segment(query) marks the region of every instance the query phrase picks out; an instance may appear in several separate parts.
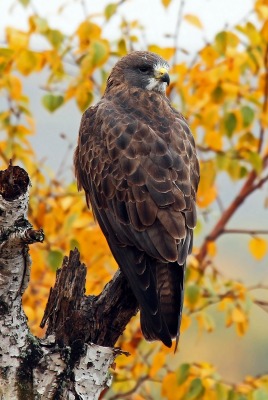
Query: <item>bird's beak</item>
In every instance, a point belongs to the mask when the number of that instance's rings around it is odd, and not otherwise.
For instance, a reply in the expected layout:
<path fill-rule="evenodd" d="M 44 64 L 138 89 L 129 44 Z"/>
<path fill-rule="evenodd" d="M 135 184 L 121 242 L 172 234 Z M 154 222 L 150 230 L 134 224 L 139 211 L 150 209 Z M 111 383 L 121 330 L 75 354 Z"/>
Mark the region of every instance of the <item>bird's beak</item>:
<path fill-rule="evenodd" d="M 169 78 L 168 70 L 166 68 L 162 67 L 155 69 L 154 74 L 155 78 L 161 81 L 162 82 L 166 82 L 168 86 L 170 82 L 170 76 Z"/>

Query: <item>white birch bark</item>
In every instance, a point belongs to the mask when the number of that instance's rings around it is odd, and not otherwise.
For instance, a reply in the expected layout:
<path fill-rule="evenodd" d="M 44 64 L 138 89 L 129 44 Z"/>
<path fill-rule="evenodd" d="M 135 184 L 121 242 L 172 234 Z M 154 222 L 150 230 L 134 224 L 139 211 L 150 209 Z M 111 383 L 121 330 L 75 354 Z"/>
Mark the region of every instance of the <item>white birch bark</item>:
<path fill-rule="evenodd" d="M 21 297 L 29 279 L 29 267 L 30 263 L 27 251 L 27 247 L 21 238 L 24 232 L 23 229 L 16 229 L 16 221 L 25 219 L 28 207 L 29 192 L 28 191 L 12 202 L 4 200 L 0 195 L 0 209 L 1 213 L 0 218 L 0 312 L 1 316 L 0 325 L 0 351 L 2 356 L 0 364 L 1 372 L 1 379 L 0 392 L 3 399 L 17 399 L 19 388 L 16 384 L 18 371 L 21 362 L 20 357 L 22 352 L 26 348 L 28 329 L 25 315 L 21 307 Z"/>
<path fill-rule="evenodd" d="M 53 335 L 49 335 L 45 340 L 39 340 L 30 333 L 25 315 L 22 308 L 22 295 L 28 284 L 29 276 L 30 259 L 28 253 L 28 244 L 43 240 L 43 231 L 34 231 L 27 220 L 29 193 L 29 187 L 25 192 L 13 200 L 6 200 L 0 193 L 0 400 L 20 400 L 37 399 L 41 400 L 60 399 L 66 400 L 79 398 L 83 400 L 97 400 L 101 392 L 111 384 L 111 377 L 109 373 L 109 369 L 119 351 L 109 347 L 98 346 L 94 344 L 83 344 L 81 354 L 75 362 L 71 364 L 69 355 L 72 350 L 69 346 L 59 347 Z M 0 181 L 0 189 L 3 190 L 3 186 Z"/>

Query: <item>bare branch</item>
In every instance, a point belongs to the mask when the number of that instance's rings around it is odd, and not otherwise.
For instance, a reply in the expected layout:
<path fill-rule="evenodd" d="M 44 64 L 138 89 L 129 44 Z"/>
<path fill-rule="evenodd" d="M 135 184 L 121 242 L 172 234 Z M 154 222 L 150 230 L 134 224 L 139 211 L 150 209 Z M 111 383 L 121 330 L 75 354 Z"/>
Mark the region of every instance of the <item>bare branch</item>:
<path fill-rule="evenodd" d="M 68 346 L 76 342 L 94 343 L 98 345 L 111 347 L 115 345 L 116 341 L 123 332 L 127 323 L 138 311 L 137 302 L 123 274 L 118 270 L 113 278 L 105 287 L 99 296 L 84 296 L 84 291 L 86 275 L 86 266 L 79 261 L 79 253 L 76 249 L 70 252 L 70 258 L 65 257 L 63 263 L 62 268 L 57 271 L 56 283 L 53 289 L 51 289 L 48 301 L 40 327 L 44 327 L 48 322 L 47 335 L 54 334 L 56 341 Z M 75 331 L 72 326 L 76 326 Z"/>
<path fill-rule="evenodd" d="M 260 300 L 254 300 L 254 304 L 258 305 L 258 306 L 266 312 L 268 313 L 268 302 L 267 302 Z"/>
<path fill-rule="evenodd" d="M 257 230 L 238 229 L 223 229 L 222 232 L 222 234 L 240 234 L 253 235 L 251 236 L 258 235 L 264 235 L 268 234 L 268 230 L 261 230 L 255 229 Z"/>
<path fill-rule="evenodd" d="M 176 65 L 177 61 L 178 51 L 179 38 L 180 30 L 182 22 L 183 15 L 183 11 L 185 4 L 185 0 L 181 0 L 180 5 L 178 12 L 178 17 L 176 22 L 175 31 L 174 42 L 174 46 L 175 52 L 172 64 L 173 65 L 171 66 Z"/>

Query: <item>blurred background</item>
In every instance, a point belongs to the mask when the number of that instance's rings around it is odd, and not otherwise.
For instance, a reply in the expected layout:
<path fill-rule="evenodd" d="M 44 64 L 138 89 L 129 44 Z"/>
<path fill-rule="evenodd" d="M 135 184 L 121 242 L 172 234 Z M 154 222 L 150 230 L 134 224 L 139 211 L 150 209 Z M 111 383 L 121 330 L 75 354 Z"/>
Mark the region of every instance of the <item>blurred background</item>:
<path fill-rule="evenodd" d="M 0 166 L 4 169 L 10 160 L 26 169 L 32 181 L 30 219 L 35 227 L 44 227 L 46 242 L 31 247 L 32 267 L 31 283 L 24 296 L 24 308 L 34 333 L 41 336 L 45 333 L 39 327 L 49 290 L 55 279 L 55 271 L 61 264 L 63 256 L 76 246 L 88 268 L 87 294 L 97 294 L 112 277 L 117 267 L 102 235 L 85 203 L 84 195 L 77 192 L 73 174 L 72 161 L 82 112 L 101 98 L 110 70 L 118 59 L 133 50 L 150 50 L 159 54 L 170 63 L 171 82 L 167 94 L 174 106 L 187 117 L 196 140 L 201 167 L 201 181 L 198 196 L 199 215 L 193 254 L 189 259 L 186 279 L 185 304 L 179 350 L 175 355 L 158 343 L 147 343 L 142 339 L 138 317 L 134 317 L 117 345 L 132 353 L 130 357 L 119 356 L 112 387 L 104 399 L 233 399 L 263 400 L 268 398 L 268 209 L 268 142 L 267 138 L 268 116 L 268 0 L 146 0 L 97 1 L 75 0 L 44 2 L 36 0 L 0 0 Z"/>

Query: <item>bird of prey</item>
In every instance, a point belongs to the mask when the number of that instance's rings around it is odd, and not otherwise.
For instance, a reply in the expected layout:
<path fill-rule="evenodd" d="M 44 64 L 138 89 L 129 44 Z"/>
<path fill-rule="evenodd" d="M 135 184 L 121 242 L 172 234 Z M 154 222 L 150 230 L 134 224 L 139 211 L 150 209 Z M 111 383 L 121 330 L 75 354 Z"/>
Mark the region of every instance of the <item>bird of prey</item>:
<path fill-rule="evenodd" d="M 196 210 L 195 201 L 199 178 L 199 166 L 193 137 L 184 117 L 173 108 L 165 93 L 166 87 L 170 82 L 167 62 L 156 54 L 144 51 L 134 51 L 119 60 L 111 71 L 104 94 L 99 102 L 85 111 L 82 117 L 77 147 L 74 156 L 75 173 L 78 181 L 78 189 L 84 188 L 86 198 L 106 238 L 115 259 L 126 277 L 139 304 L 142 333 L 147 340 L 161 340 L 166 346 L 171 347 L 173 337 L 178 341 L 183 300 L 183 293 L 185 261 L 192 248 L 193 230 L 196 224 Z"/>

